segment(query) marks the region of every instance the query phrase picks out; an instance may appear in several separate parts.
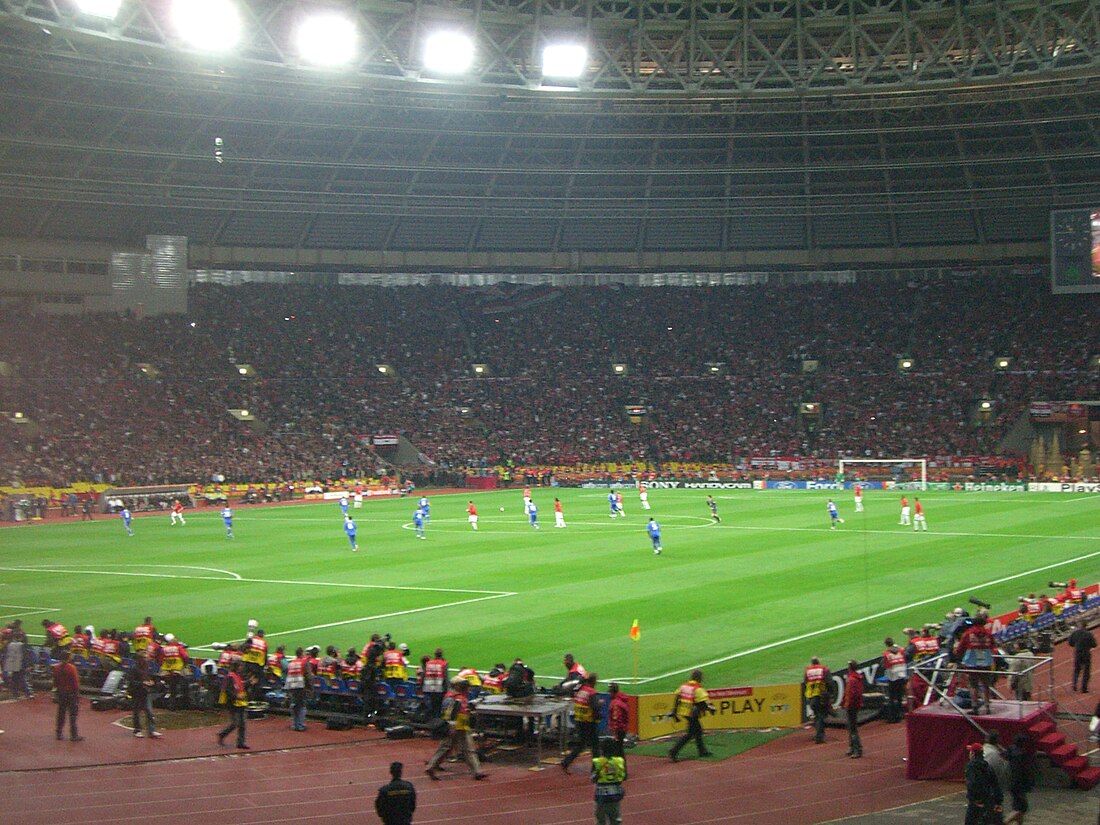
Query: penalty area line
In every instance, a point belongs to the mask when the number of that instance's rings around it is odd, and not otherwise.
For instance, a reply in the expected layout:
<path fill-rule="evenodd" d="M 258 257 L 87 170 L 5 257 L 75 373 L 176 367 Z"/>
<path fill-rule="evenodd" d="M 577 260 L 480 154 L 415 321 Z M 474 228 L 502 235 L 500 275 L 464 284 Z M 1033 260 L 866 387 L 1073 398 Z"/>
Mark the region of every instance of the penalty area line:
<path fill-rule="evenodd" d="M 633 684 L 643 684 L 690 672 L 695 669 L 720 664 L 761 652 L 777 648 L 869 622 L 941 600 L 1012 581 L 1027 576 L 1033 575 L 1067 565 L 1081 562 L 1100 556 L 1100 550 L 1014 574 L 920 600 L 824 628 L 812 631 L 686 667 L 653 676 L 641 678 L 632 682 L 632 677 L 624 677 L 610 681 L 616 681 Z"/>
<path fill-rule="evenodd" d="M 443 609 L 519 595 L 513 592 L 500 592 L 474 598 L 404 610 L 365 616 L 272 633 L 267 633 L 264 638 L 270 638 L 295 634 L 341 626 Z M 212 650 L 214 642 L 209 645 L 191 648 L 201 650 Z"/>
<path fill-rule="evenodd" d="M 67 574 L 137 577 L 233 582 L 250 583 L 364 589 L 471 594 L 497 597 L 515 595 L 515 593 L 504 591 L 416 586 L 388 585 L 336 582 L 248 578 L 226 571 L 233 578 L 226 578 L 211 576 L 194 576 L 175 574 L 115 571 L 87 570 L 75 566 L 66 568 L 18 567 L 0 566 L 0 571 Z"/>

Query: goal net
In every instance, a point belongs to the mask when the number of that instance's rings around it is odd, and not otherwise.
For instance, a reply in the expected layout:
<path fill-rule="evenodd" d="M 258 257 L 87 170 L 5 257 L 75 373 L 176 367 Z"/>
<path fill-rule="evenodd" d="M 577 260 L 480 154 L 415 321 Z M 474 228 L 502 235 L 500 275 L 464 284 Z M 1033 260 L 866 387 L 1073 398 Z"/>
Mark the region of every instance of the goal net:
<path fill-rule="evenodd" d="M 866 465 L 873 465 L 903 469 L 906 468 L 919 469 L 919 480 L 910 482 L 922 491 L 927 489 L 927 460 L 922 458 L 893 458 L 891 459 L 838 459 L 838 478 L 844 478 L 847 467 Z"/>

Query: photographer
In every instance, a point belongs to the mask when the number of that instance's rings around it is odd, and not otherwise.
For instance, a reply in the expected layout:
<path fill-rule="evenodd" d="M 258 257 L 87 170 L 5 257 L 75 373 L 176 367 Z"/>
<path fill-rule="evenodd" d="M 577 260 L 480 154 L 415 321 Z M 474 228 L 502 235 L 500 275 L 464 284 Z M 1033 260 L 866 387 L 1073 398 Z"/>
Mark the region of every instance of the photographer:
<path fill-rule="evenodd" d="M 576 692 L 581 686 L 587 676 L 587 671 L 576 661 L 572 653 L 566 653 L 563 659 L 563 664 L 567 671 L 565 678 L 555 687 L 554 692 L 560 695 L 567 696 Z"/>

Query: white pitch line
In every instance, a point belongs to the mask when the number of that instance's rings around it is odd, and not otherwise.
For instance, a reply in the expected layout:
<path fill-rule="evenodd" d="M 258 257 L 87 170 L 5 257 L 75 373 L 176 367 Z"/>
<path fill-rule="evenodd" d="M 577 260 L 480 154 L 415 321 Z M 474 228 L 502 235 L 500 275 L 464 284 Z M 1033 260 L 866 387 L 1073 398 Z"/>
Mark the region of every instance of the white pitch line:
<path fill-rule="evenodd" d="M 855 535 L 869 534 L 898 535 L 909 532 L 916 533 L 912 529 L 896 530 L 864 529 L 855 524 L 848 530 L 833 531 L 826 527 L 785 527 L 737 525 L 723 523 L 714 525 L 714 529 L 775 532 L 803 532 L 824 533 L 835 532 L 839 535 L 846 532 Z M 930 529 L 921 533 L 929 537 L 942 536 L 977 538 L 1063 540 L 1082 541 L 1087 540 L 1100 541 L 1100 536 L 1086 535 L 1015 534 L 1009 533 L 984 533 L 947 531 Z"/>
<path fill-rule="evenodd" d="M 38 610 L 33 610 L 4 614 L 0 615 L 0 620 L 10 618 L 33 615 L 52 612 L 58 612 L 51 609 L 42 609 Z"/>
<path fill-rule="evenodd" d="M 197 570 L 209 572 L 222 573 L 229 577 L 239 580 L 241 579 L 240 575 L 232 571 L 223 569 L 200 566 L 188 565 L 176 565 L 144 563 L 108 563 L 96 562 L 103 564 L 107 567 L 131 567 L 148 568 L 171 569 Z"/>
<path fill-rule="evenodd" d="M 10 604 L 0 604 L 0 608 L 11 609 L 22 609 L 47 612 L 54 612 L 60 610 L 59 608 L 48 608 L 37 606 L 30 606 Z"/>
<path fill-rule="evenodd" d="M 518 593 L 510 592 L 501 592 L 475 598 L 405 610 L 360 617 L 290 630 L 264 634 L 265 638 L 269 638 L 294 634 L 352 624 L 436 610 L 518 595 Z M 209 645 L 190 649 L 209 650 L 214 649 Z"/>
<path fill-rule="evenodd" d="M 60 568 L 49 568 L 28 566 L 20 567 L 0 566 L 0 571 L 69 574 L 116 576 L 218 581 L 238 581 L 244 583 L 279 584 L 301 586 L 340 587 L 360 589 L 397 590 L 425 592 L 460 593 L 495 596 L 516 595 L 505 591 L 414 586 L 384 585 L 336 582 L 289 580 L 278 580 L 241 577 L 234 573 L 235 578 L 229 579 L 210 576 L 191 576 L 174 574 L 89 570 L 80 569 L 76 567 Z"/>
<path fill-rule="evenodd" d="M 723 663 L 750 655 L 830 633 L 928 604 L 944 599 L 1004 583 L 1009 581 L 1100 556 L 1100 551 L 1091 553 L 1064 560 L 1037 568 L 913 602 L 908 604 L 844 622 L 827 628 L 816 630 L 701 663 L 654 676 L 639 679 L 632 684 L 642 684 L 689 672 L 695 669 Z M 630 682 L 631 677 L 620 677 L 617 681 Z"/>

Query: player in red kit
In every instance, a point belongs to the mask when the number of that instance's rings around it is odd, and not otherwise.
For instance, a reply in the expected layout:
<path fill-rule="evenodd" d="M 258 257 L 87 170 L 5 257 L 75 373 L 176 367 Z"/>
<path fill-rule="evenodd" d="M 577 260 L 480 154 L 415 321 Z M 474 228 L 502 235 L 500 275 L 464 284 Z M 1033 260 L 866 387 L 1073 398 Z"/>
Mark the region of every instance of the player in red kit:
<path fill-rule="evenodd" d="M 919 499 L 915 497 L 914 503 L 913 528 L 915 532 L 919 529 L 928 530 L 924 515 L 923 506 Z"/>
<path fill-rule="evenodd" d="M 555 498 L 554 503 L 555 527 L 558 528 L 565 528 L 566 526 L 563 513 L 562 506 L 560 499 Z"/>
<path fill-rule="evenodd" d="M 186 522 L 183 516 L 183 505 L 177 498 L 173 502 L 171 510 L 171 521 L 170 526 L 176 526 L 177 518 L 181 525 L 186 525 Z"/>
<path fill-rule="evenodd" d="M 473 530 L 478 530 L 478 515 L 476 506 L 471 499 L 468 503 L 467 511 L 468 515 L 468 521 Z"/>
<path fill-rule="evenodd" d="M 910 524 L 910 506 L 907 497 L 903 496 L 901 498 L 901 508 L 899 524 L 900 525 L 906 526 Z"/>

